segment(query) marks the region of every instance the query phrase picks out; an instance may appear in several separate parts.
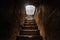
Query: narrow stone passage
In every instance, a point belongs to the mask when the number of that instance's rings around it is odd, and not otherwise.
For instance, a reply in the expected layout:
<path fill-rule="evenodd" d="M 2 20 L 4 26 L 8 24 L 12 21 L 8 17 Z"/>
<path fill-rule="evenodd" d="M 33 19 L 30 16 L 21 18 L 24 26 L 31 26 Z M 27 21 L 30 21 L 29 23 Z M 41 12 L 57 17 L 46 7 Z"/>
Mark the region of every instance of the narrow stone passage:
<path fill-rule="evenodd" d="M 42 40 L 42 36 L 40 36 L 40 30 L 38 30 L 38 28 L 37 24 L 36 24 L 33 16 L 27 16 L 24 23 L 24 26 L 22 26 L 20 31 L 19 36 L 18 35 L 16 40 Z"/>

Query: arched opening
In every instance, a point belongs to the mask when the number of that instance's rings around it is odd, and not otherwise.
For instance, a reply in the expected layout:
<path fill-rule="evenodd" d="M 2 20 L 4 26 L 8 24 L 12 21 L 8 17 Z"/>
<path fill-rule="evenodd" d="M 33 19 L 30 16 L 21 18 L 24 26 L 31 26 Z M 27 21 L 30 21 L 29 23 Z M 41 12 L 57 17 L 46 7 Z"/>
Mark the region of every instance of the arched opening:
<path fill-rule="evenodd" d="M 26 5 L 25 7 L 26 11 L 26 15 L 34 15 L 35 10 L 35 6 L 33 5 Z"/>
<path fill-rule="evenodd" d="M 27 5 L 25 6 L 26 12 L 26 16 L 27 14 L 26 18 L 27 20 L 31 20 L 34 19 L 33 16 L 35 12 L 35 6 L 33 5 Z"/>

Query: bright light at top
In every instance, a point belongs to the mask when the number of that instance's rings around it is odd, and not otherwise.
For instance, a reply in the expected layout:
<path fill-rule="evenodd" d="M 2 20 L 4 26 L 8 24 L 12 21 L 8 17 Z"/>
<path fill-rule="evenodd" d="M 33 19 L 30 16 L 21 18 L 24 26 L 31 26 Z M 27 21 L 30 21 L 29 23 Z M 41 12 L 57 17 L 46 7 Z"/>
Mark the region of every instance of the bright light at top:
<path fill-rule="evenodd" d="M 26 10 L 26 14 L 29 15 L 34 15 L 35 10 L 35 6 L 31 5 L 27 5 L 26 7 L 25 5 Z"/>

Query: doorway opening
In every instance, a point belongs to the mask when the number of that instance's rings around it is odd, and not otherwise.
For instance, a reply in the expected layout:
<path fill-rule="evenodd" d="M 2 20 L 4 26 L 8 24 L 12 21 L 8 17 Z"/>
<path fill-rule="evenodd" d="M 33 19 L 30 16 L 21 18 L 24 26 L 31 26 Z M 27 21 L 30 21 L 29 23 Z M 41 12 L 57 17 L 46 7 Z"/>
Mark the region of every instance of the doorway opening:
<path fill-rule="evenodd" d="M 35 10 L 35 6 L 33 5 L 26 5 L 25 7 L 26 11 L 26 15 L 34 15 Z"/>
<path fill-rule="evenodd" d="M 26 12 L 26 16 L 27 14 L 26 18 L 27 20 L 31 20 L 35 18 L 33 16 L 35 12 L 35 6 L 33 5 L 27 5 L 25 6 Z"/>

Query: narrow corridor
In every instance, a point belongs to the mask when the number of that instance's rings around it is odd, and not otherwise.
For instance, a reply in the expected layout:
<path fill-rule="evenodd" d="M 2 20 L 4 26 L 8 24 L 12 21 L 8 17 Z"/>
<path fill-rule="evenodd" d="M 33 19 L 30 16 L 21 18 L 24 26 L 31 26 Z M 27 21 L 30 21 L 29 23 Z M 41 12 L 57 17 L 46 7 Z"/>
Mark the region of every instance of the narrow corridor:
<path fill-rule="evenodd" d="M 18 35 L 16 40 L 42 40 L 42 36 L 40 34 L 40 30 L 38 30 L 38 27 L 35 21 L 34 16 L 27 16 L 25 19 L 24 25 L 20 27 L 22 28 L 20 30 L 19 37 Z"/>

